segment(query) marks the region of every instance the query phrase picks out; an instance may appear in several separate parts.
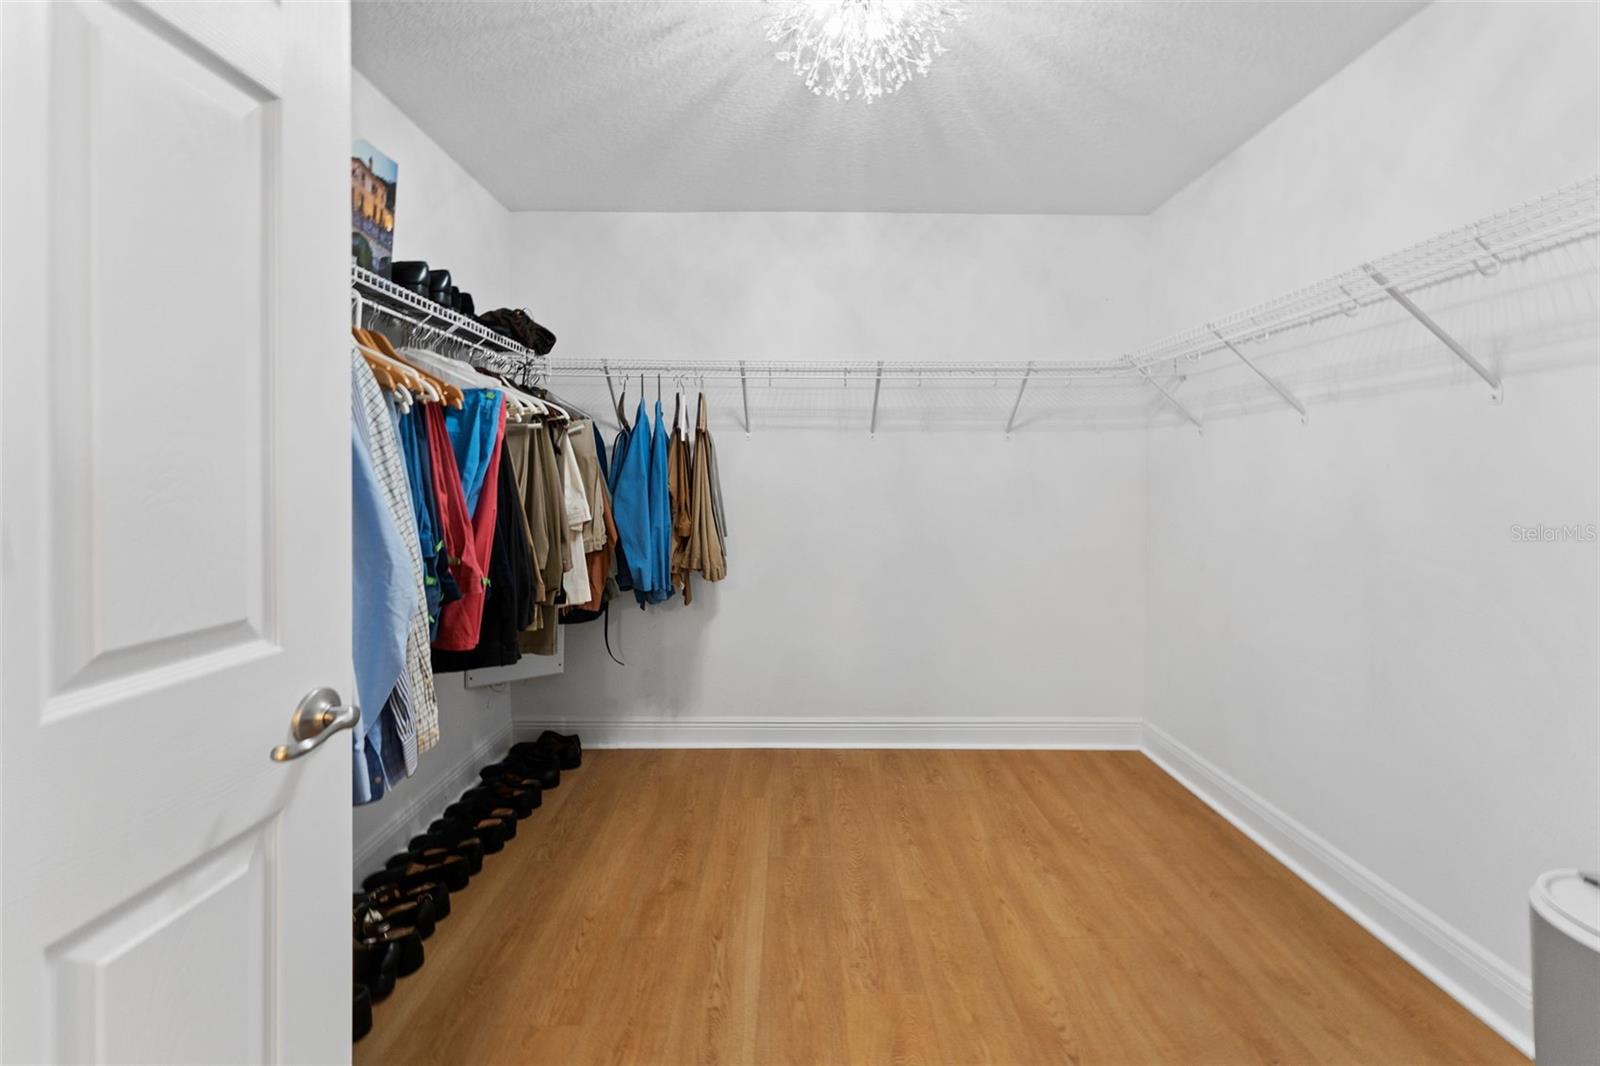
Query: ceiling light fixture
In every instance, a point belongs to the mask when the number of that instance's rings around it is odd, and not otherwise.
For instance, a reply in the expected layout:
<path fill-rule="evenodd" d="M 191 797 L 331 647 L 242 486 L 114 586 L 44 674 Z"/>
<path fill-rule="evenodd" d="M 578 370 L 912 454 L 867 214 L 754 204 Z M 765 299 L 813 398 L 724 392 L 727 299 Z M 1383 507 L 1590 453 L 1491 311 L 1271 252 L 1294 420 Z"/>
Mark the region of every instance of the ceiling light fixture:
<path fill-rule="evenodd" d="M 814 94 L 845 100 L 860 96 L 870 101 L 897 91 L 916 74 L 926 76 L 934 58 L 947 51 L 939 39 L 966 16 L 962 4 L 948 0 L 781 0 L 778 12 L 767 21 L 766 39 L 780 46 L 775 58 L 788 64 Z"/>

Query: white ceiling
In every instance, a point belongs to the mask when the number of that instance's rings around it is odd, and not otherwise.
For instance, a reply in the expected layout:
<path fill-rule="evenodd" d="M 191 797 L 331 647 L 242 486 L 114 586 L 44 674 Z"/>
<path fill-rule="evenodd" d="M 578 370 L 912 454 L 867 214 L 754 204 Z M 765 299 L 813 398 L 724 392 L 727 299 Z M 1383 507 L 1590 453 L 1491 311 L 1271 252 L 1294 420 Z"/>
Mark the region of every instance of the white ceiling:
<path fill-rule="evenodd" d="M 1144 213 L 1152 210 L 1417 10 L 1422 4 L 1379 2 L 972 2 L 931 73 L 884 100 L 843 102 L 810 95 L 762 36 L 767 6 L 761 2 L 360 0 L 353 15 L 354 65 L 512 210 L 740 211 L 894 211 L 1036 213 Z"/>

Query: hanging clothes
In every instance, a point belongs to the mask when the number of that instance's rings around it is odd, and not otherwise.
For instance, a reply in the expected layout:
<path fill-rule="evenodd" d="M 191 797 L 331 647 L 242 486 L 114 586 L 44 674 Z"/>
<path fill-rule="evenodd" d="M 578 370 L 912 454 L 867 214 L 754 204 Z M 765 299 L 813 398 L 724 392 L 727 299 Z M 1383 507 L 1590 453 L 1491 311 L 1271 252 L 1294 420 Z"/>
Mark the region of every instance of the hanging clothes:
<path fill-rule="evenodd" d="M 564 571 L 562 566 L 565 514 L 559 469 L 554 450 L 551 430 L 546 424 L 535 427 L 529 439 L 529 491 L 533 496 L 529 519 L 542 525 L 549 548 L 538 579 L 542 592 L 538 600 L 535 625 L 521 634 L 520 647 L 526 653 L 551 656 L 558 650 L 558 616 Z"/>
<path fill-rule="evenodd" d="M 352 778 L 354 803 L 374 802 L 385 793 L 382 719 L 384 707 L 406 669 L 406 643 L 417 602 L 402 531 L 389 507 L 361 425 L 364 419 L 357 390 L 352 390 L 352 645 L 357 698 L 362 711 L 354 740 Z"/>
<path fill-rule="evenodd" d="M 440 528 L 436 499 L 432 490 L 432 462 L 427 445 L 426 429 L 421 424 L 424 416 L 415 406 L 410 412 L 397 413 L 394 419 L 404 461 L 413 508 L 417 518 L 419 549 L 423 561 L 425 597 L 429 621 L 429 640 L 436 636 L 440 613 L 447 589 L 454 589 L 454 581 L 449 572 L 448 558 Z M 460 597 L 457 590 L 451 598 Z"/>
<path fill-rule="evenodd" d="M 561 619 L 566 622 L 576 614 L 585 619 L 599 611 L 605 602 L 617 536 L 612 511 L 612 504 L 604 470 L 604 443 L 592 422 L 580 421 L 573 424 L 568 433 L 593 516 L 584 531 L 585 564 L 588 570 L 590 595 L 586 601 L 569 601 Z"/>
<path fill-rule="evenodd" d="M 583 528 L 583 546 L 585 555 L 600 550 L 606 541 L 606 531 L 600 506 L 600 495 L 605 485 L 605 478 L 597 445 L 597 436 L 592 422 L 579 418 L 567 427 L 567 436 L 580 476 L 581 484 L 591 516 Z"/>
<path fill-rule="evenodd" d="M 626 584 L 619 569 L 619 587 L 633 590 L 642 605 L 654 585 L 655 566 L 650 495 L 652 435 L 645 400 L 641 396 L 632 432 L 627 441 L 619 443 L 613 454 L 614 469 L 620 462 L 620 469 L 612 487 L 614 514 L 620 545 L 619 567 L 626 561 Z"/>
<path fill-rule="evenodd" d="M 554 603 L 557 587 L 552 587 L 549 567 L 552 556 L 559 560 L 554 540 L 557 531 L 548 522 L 541 487 L 538 483 L 538 461 L 534 453 L 535 448 L 534 435 L 544 433 L 543 423 L 507 425 L 508 454 L 512 461 L 519 502 L 529 536 L 534 592 L 535 611 L 530 623 L 523 628 L 535 630 L 543 624 L 542 606 Z"/>
<path fill-rule="evenodd" d="M 561 477 L 564 503 L 566 552 L 564 558 L 564 575 L 562 585 L 567 603 L 584 603 L 591 597 L 584 548 L 584 530 L 592 516 L 570 432 L 564 430 L 561 434 Z"/>
<path fill-rule="evenodd" d="M 720 581 L 726 577 L 726 555 L 720 527 L 716 517 L 715 501 L 720 492 L 715 472 L 715 447 L 708 425 L 707 404 L 703 393 L 699 396 L 693 470 L 691 530 L 689 549 L 689 570 L 700 573 L 707 581 Z"/>
<path fill-rule="evenodd" d="M 451 573 L 460 595 L 456 600 L 442 604 L 440 622 L 433 644 L 436 649 L 465 650 L 475 646 L 481 617 L 483 586 L 486 576 L 479 562 L 470 514 L 467 509 L 457 463 L 447 460 L 454 455 L 442 413 L 437 405 L 429 404 L 423 410 L 431 455 L 441 457 L 441 461 L 432 464 L 436 500 Z"/>
<path fill-rule="evenodd" d="M 612 505 L 612 519 L 616 524 L 617 514 L 615 509 L 619 483 L 631 443 L 633 434 L 621 410 L 621 402 L 618 406 L 619 430 L 613 441 L 607 473 L 607 483 Z M 615 548 L 614 578 L 620 592 L 631 590 L 633 586 L 630 565 L 627 558 L 623 541 L 619 536 Z"/>
<path fill-rule="evenodd" d="M 498 510 L 498 491 L 482 492 L 472 518 L 472 539 L 476 560 L 484 575 L 476 588 L 463 588 L 463 599 L 446 607 L 441 621 L 440 638 L 434 646 L 442 651 L 467 651 L 476 647 L 481 635 L 482 615 L 489 581 L 488 574 L 495 546 L 495 529 Z M 485 483 L 491 486 L 497 485 L 506 415 L 505 403 L 500 399 L 496 406 L 494 446 L 485 468 Z M 445 642 L 447 632 L 451 638 L 450 643 Z"/>
<path fill-rule="evenodd" d="M 436 650 L 433 655 L 433 667 L 440 672 L 455 672 L 514 664 L 520 657 L 519 635 L 532 621 L 534 613 L 534 585 L 530 541 L 507 443 L 502 439 L 500 459 L 493 466 L 496 492 L 494 542 L 479 639 L 473 650 L 459 652 Z"/>
<path fill-rule="evenodd" d="M 429 746 L 438 738 L 438 711 L 431 668 L 428 661 L 429 624 L 416 512 L 412 506 L 409 481 L 393 421 L 397 416 L 365 360 L 352 359 L 352 389 L 360 408 L 356 425 L 364 436 L 385 501 L 404 540 L 415 607 L 407 633 L 405 685 L 397 685 L 384 704 L 389 726 L 400 743 L 392 749 L 387 747 L 385 764 L 391 785 L 416 771 L 423 731 L 431 735 Z"/>
<path fill-rule="evenodd" d="M 715 526 L 720 540 L 726 553 L 727 532 L 718 464 L 717 451 L 712 447 L 708 463 L 710 483 L 710 494 Z M 700 396 L 700 426 L 704 426 L 705 400 L 703 392 Z M 710 438 L 709 430 L 704 430 L 704 439 L 709 442 Z"/>
<path fill-rule="evenodd" d="M 685 605 L 692 603 L 692 591 L 689 574 L 689 545 L 691 526 L 691 496 L 690 485 L 691 449 L 686 433 L 686 414 L 683 394 L 676 393 L 672 435 L 668 447 L 668 484 L 672 524 L 671 571 L 671 586 L 681 591 Z"/>
<path fill-rule="evenodd" d="M 459 471 L 468 512 L 475 516 L 486 484 L 492 485 L 490 470 L 491 462 L 498 459 L 501 432 L 505 423 L 505 404 L 503 392 L 493 389 L 465 389 L 463 409 L 445 408 L 444 417 Z"/>
<path fill-rule="evenodd" d="M 660 399 L 655 403 L 655 424 L 651 439 L 649 490 L 653 573 L 647 596 L 648 603 L 659 604 L 671 598 L 673 591 L 671 562 L 673 542 L 672 511 L 668 478 L 668 454 L 669 436 Z"/>

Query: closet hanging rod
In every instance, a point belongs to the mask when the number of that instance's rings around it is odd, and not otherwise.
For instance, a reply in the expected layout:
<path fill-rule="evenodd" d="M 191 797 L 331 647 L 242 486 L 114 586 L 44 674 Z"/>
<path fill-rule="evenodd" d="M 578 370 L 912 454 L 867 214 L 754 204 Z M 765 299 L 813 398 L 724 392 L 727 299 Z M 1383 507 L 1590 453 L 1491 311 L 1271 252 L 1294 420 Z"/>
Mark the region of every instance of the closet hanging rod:
<path fill-rule="evenodd" d="M 1600 176 L 1592 176 L 1478 221 L 1348 269 L 1316 283 L 1255 306 L 1228 314 L 1132 353 L 1133 363 L 1144 367 L 1179 359 L 1194 360 L 1230 349 L 1231 345 L 1258 340 L 1342 317 L 1353 318 L 1368 308 L 1393 303 L 1396 292 L 1406 297 L 1473 275 L 1492 276 L 1502 267 L 1600 235 Z M 1388 282 L 1382 286 L 1373 279 L 1374 271 Z"/>
<path fill-rule="evenodd" d="M 547 366 L 551 375 L 579 377 L 659 373 L 683 380 L 728 378 L 755 381 L 783 378 L 874 388 L 880 379 L 963 379 L 1038 383 L 1090 379 L 1146 380 L 1145 371 L 1222 352 L 1240 358 L 1243 346 L 1332 319 L 1358 316 L 1366 309 L 1396 302 L 1395 292 L 1405 297 L 1472 275 L 1491 276 L 1508 265 L 1600 235 L 1600 176 L 1594 176 L 1305 287 L 1273 300 L 1223 316 L 1122 357 L 1095 361 L 878 361 L 638 359 L 552 359 Z M 1283 398 L 1304 417 L 1303 405 L 1291 394 Z M 1388 282 L 1379 286 L 1368 267 Z"/>
<path fill-rule="evenodd" d="M 354 324 L 360 325 L 367 310 L 376 311 L 437 334 L 443 339 L 463 344 L 472 351 L 485 367 L 514 378 L 525 387 L 538 386 L 544 379 L 547 360 L 521 344 L 458 312 L 445 308 L 353 263 L 351 273 L 351 295 Z"/>
<path fill-rule="evenodd" d="M 660 360 L 558 360 L 550 362 L 549 373 L 558 376 L 627 378 L 641 373 L 662 375 L 664 379 L 692 382 L 701 378 L 742 379 L 759 384 L 763 378 L 777 376 L 792 379 L 810 379 L 870 388 L 880 376 L 884 379 L 973 379 L 981 381 L 1051 378 L 1076 378 L 1114 375 L 1128 371 L 1125 362 L 967 362 L 868 360 L 864 361 Z"/>

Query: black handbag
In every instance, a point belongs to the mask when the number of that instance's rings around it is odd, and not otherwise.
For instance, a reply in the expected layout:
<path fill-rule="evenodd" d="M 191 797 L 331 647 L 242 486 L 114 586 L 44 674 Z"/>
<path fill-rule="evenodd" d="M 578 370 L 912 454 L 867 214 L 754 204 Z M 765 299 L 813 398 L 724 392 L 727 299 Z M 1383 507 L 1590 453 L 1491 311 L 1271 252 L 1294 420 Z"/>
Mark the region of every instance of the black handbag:
<path fill-rule="evenodd" d="M 535 322 L 523 309 L 500 308 L 484 312 L 478 316 L 480 322 L 504 336 L 530 349 L 540 356 L 546 355 L 553 349 L 557 337 L 549 330 Z"/>

